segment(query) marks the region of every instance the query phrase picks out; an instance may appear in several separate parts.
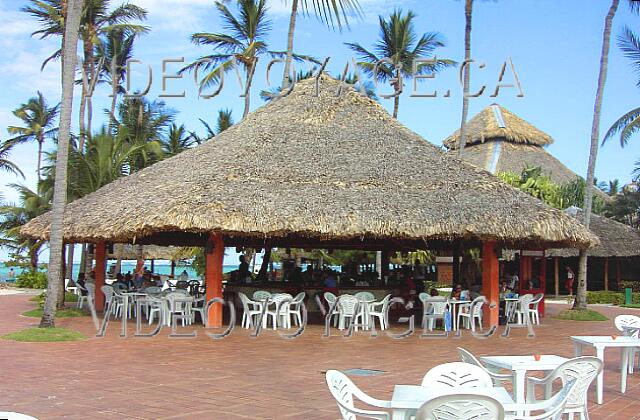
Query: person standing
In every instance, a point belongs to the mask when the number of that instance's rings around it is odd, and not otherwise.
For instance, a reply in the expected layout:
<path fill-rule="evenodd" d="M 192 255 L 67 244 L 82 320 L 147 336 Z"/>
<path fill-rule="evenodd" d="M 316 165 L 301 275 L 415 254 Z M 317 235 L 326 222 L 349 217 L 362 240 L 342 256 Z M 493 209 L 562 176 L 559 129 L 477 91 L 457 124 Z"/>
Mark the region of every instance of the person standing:
<path fill-rule="evenodd" d="M 13 268 L 10 268 L 9 272 L 8 273 L 8 281 L 12 282 L 15 281 L 15 272 Z"/>
<path fill-rule="evenodd" d="M 567 266 L 566 268 L 567 272 L 567 278 L 565 284 L 566 288 L 568 292 L 568 295 L 573 295 L 573 287 L 575 276 L 575 275 L 571 267 Z"/>

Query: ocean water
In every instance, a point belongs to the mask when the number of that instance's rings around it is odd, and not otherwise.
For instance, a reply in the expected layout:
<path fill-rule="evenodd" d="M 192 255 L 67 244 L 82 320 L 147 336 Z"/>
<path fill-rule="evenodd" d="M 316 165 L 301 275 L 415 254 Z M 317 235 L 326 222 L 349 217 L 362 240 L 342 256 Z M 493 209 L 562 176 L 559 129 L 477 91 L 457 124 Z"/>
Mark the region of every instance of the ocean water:
<path fill-rule="evenodd" d="M 155 262 L 154 269 L 156 274 L 169 275 L 171 271 L 170 263 L 160 262 Z M 181 274 L 183 270 L 186 270 L 190 278 L 197 278 L 199 277 L 191 267 L 185 267 L 177 266 L 175 269 L 175 275 L 177 276 Z M 121 270 L 123 274 L 129 271 L 134 272 L 136 265 L 136 261 L 123 261 Z M 0 282 L 7 281 L 10 267 L 6 267 L 5 263 L 0 262 Z M 238 269 L 238 265 L 223 265 L 223 272 L 226 273 Z M 79 271 L 80 263 L 74 263 L 74 278 L 76 278 Z M 14 271 L 17 275 L 23 270 L 14 266 Z M 150 268 L 150 263 L 146 263 L 145 267 Z M 109 266 L 113 265 L 111 262 Z"/>

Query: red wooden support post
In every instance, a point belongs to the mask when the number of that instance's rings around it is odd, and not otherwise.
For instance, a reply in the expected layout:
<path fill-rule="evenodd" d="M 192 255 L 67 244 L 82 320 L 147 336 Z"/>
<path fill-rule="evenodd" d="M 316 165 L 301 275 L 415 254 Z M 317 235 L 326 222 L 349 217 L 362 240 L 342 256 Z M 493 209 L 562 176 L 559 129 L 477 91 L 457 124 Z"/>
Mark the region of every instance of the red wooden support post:
<path fill-rule="evenodd" d="M 223 265 L 224 253 L 224 242 L 221 234 L 212 234 L 205 250 L 205 275 L 206 297 L 207 301 L 217 297 L 222 298 Z M 208 315 L 208 327 L 222 327 L 223 307 L 221 304 L 215 304 L 210 307 Z"/>
<path fill-rule="evenodd" d="M 104 309 L 105 297 L 101 289 L 105 283 L 106 275 L 106 246 L 105 242 L 98 242 L 95 247 L 95 307 L 97 311 L 101 311 Z"/>
<path fill-rule="evenodd" d="M 496 247 L 496 242 L 491 241 L 483 243 L 482 263 L 482 294 L 486 297 L 488 304 L 485 310 L 484 317 L 485 323 L 490 326 L 493 325 L 498 325 L 499 311 L 499 262 L 495 247 Z M 488 307 L 494 305 L 493 309 Z"/>

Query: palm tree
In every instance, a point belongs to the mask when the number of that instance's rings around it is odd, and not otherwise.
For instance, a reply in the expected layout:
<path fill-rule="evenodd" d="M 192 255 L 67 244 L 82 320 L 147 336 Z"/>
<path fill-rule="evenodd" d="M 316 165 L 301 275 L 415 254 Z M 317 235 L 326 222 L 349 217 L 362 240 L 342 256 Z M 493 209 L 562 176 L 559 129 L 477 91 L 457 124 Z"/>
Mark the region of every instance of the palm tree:
<path fill-rule="evenodd" d="M 620 191 L 620 186 L 619 179 L 613 179 L 615 180 L 610 180 L 608 183 L 608 192 L 607 190 L 608 195 L 613 196 L 617 195 Z"/>
<path fill-rule="evenodd" d="M 114 137 L 121 136 L 131 145 L 139 145 L 151 142 L 161 142 L 165 135 L 165 132 L 173 121 L 175 112 L 173 110 L 167 109 L 163 101 L 149 101 L 144 97 L 126 97 L 118 106 L 118 118 L 112 121 L 112 126 L 111 133 Z M 143 149 L 142 155 L 137 158 L 130 170 L 134 171 L 139 169 L 162 158 L 161 156 Z"/>
<path fill-rule="evenodd" d="M 401 9 L 396 9 L 387 20 L 379 15 L 380 37 L 375 47 L 375 52 L 371 52 L 357 43 L 345 43 L 350 48 L 356 52 L 361 60 L 358 64 L 368 75 L 375 77 L 376 81 L 389 82 L 395 91 L 393 116 L 397 119 L 400 97 L 403 87 L 403 76 L 410 79 L 414 73 L 414 61 L 419 58 L 425 58 L 432 54 L 436 49 L 445 45 L 441 35 L 436 32 L 425 33 L 418 40 L 414 23 L 415 14 L 410 10 L 404 16 Z M 455 64 L 452 60 L 437 59 L 434 63 L 422 63 L 416 67 L 416 74 L 423 74 L 429 72 L 435 72 Z M 381 61 L 385 58 L 389 59 L 392 64 Z"/>
<path fill-rule="evenodd" d="M 82 10 L 80 30 L 80 37 L 83 42 L 83 69 L 87 77 L 87 84 L 82 83 L 82 96 L 79 116 L 80 140 L 81 150 L 84 143 L 86 132 L 90 132 L 91 118 L 91 97 L 87 96 L 89 84 L 99 75 L 94 54 L 94 46 L 98 45 L 101 35 L 108 33 L 113 30 L 121 30 L 138 33 L 148 31 L 145 26 L 129 23 L 136 20 L 141 21 L 146 19 L 147 14 L 146 10 L 130 3 L 125 3 L 110 11 L 109 8 L 111 0 L 86 0 Z M 65 22 L 69 0 L 30 0 L 30 5 L 21 9 L 40 21 L 40 28 L 31 34 L 40 36 L 40 38 L 61 37 L 63 46 L 64 38 Z M 62 46 L 43 62 L 42 68 L 50 61 L 61 57 Z M 85 110 L 88 110 L 88 114 L 85 127 Z"/>
<path fill-rule="evenodd" d="M 463 84 L 463 103 L 461 120 L 459 146 L 458 147 L 458 156 L 462 156 L 464 148 L 466 144 L 466 122 L 468 114 L 468 101 L 470 78 L 471 43 L 472 21 L 473 0 L 465 0 L 465 62 Z"/>
<path fill-rule="evenodd" d="M 217 135 L 224 131 L 235 124 L 232 116 L 232 109 L 219 109 L 216 125 Z"/>
<path fill-rule="evenodd" d="M 2 234 L 4 246 L 9 246 L 19 253 L 26 251 L 29 257 L 30 264 L 32 272 L 38 270 L 38 257 L 41 249 L 45 242 L 44 240 L 26 238 L 20 234 L 20 228 L 29 221 L 38 216 L 42 215 L 50 209 L 52 191 L 42 188 L 42 184 L 36 192 L 23 185 L 15 184 L 9 184 L 9 186 L 18 192 L 19 200 L 19 204 L 9 204 L 0 206 L 0 233 Z"/>
<path fill-rule="evenodd" d="M 621 147 L 625 147 L 632 135 L 640 130 L 640 106 L 626 113 L 613 123 L 603 138 L 602 144 L 620 132 L 620 143 Z M 635 71 L 640 73 L 640 39 L 629 27 L 625 27 L 622 34 L 618 40 L 618 44 L 623 51 L 626 57 L 631 60 Z M 640 78 L 637 83 L 640 88 Z"/>
<path fill-rule="evenodd" d="M 13 162 L 8 159 L 11 150 L 13 145 L 7 143 L 0 145 L 0 172 L 8 172 L 17 176 L 25 177 L 23 173 L 19 167 Z"/>
<path fill-rule="evenodd" d="M 600 60 L 600 66 L 595 101 L 591 137 L 590 151 L 586 182 L 586 188 L 584 196 L 583 213 L 585 227 L 589 229 L 592 209 L 593 186 L 595 174 L 595 167 L 598 149 L 599 139 L 599 129 L 602 101 L 607 73 L 612 22 L 619 4 L 619 0 L 613 0 L 605 19 L 603 37 L 602 50 Z M 587 271 L 587 254 L 586 249 L 581 249 L 579 253 L 578 284 L 574 306 L 577 309 L 586 309 L 587 305 L 586 299 L 587 285 L 586 281 Z"/>
<path fill-rule="evenodd" d="M 75 73 L 76 67 L 76 55 L 79 32 L 84 0 L 67 0 L 68 13 L 65 22 L 64 44 L 62 55 L 63 62 L 61 115 L 55 176 L 56 178 L 52 203 L 49 245 L 50 249 L 47 295 L 43 311 L 40 327 L 55 327 L 54 320 L 59 291 L 62 281 L 63 218 L 66 201 L 68 157 Z"/>
<path fill-rule="evenodd" d="M 267 52 L 266 38 L 271 26 L 267 16 L 266 0 L 238 0 L 238 17 L 234 16 L 224 2 L 216 1 L 216 7 L 221 16 L 224 28 L 229 33 L 194 33 L 191 37 L 193 44 L 211 46 L 216 53 L 201 57 L 196 61 L 183 68 L 180 72 L 203 69 L 208 72 L 199 84 L 201 89 L 218 84 L 222 73 L 232 70 L 235 62 L 239 62 L 246 72 L 244 92 L 245 98 L 243 118 L 248 115 L 250 107 L 251 87 L 259 56 Z"/>
<path fill-rule="evenodd" d="M 313 8 L 315 15 L 327 24 L 334 27 L 334 17 L 338 27 L 342 29 L 343 25 L 348 25 L 348 15 L 361 15 L 361 9 L 358 0 L 312 0 Z M 288 31 L 286 56 L 283 76 L 283 80 L 281 86 L 287 87 L 292 59 L 294 57 L 293 48 L 293 44 L 295 28 L 299 5 L 299 0 L 292 0 L 291 12 Z M 302 7 L 304 12 L 308 14 L 310 0 L 302 0 Z"/>
<path fill-rule="evenodd" d="M 188 134 L 183 124 L 179 126 L 174 123 L 170 127 L 167 136 L 161 140 L 162 151 L 166 157 L 170 157 L 182 152 L 194 146 L 195 141 L 192 135 Z"/>
<path fill-rule="evenodd" d="M 126 76 L 126 65 L 128 61 L 133 58 L 133 44 L 138 33 L 130 33 L 121 29 L 114 29 L 108 33 L 95 48 L 95 56 L 98 61 L 103 60 L 104 66 L 102 72 L 104 76 L 104 81 L 108 82 L 112 88 L 112 98 L 110 110 L 110 115 L 114 117 L 118 96 L 124 92 L 124 88 L 122 85 Z"/>
<path fill-rule="evenodd" d="M 32 98 L 12 112 L 13 114 L 23 122 L 23 126 L 9 126 L 7 129 L 8 133 L 16 136 L 6 141 L 7 144 L 12 145 L 33 141 L 37 142 L 38 146 L 37 163 L 37 174 L 39 181 L 41 178 L 41 162 L 43 145 L 47 138 L 51 138 L 56 133 L 57 129 L 54 125 L 59 109 L 59 104 L 49 107 L 42 93 L 38 91 L 37 96 Z"/>

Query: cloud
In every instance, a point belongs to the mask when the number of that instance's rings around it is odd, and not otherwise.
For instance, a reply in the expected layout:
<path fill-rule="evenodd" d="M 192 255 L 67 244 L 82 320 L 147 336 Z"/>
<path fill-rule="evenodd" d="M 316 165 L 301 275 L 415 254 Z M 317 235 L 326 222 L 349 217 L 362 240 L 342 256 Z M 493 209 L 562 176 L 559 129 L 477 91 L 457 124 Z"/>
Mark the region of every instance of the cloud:
<path fill-rule="evenodd" d="M 212 11 L 214 3 L 212 0 L 135 0 L 135 4 L 146 9 L 149 13 L 149 23 L 153 31 L 176 31 L 180 33 L 189 33 L 193 32 L 194 28 L 200 27 L 203 21 L 203 16 L 207 10 Z"/>

